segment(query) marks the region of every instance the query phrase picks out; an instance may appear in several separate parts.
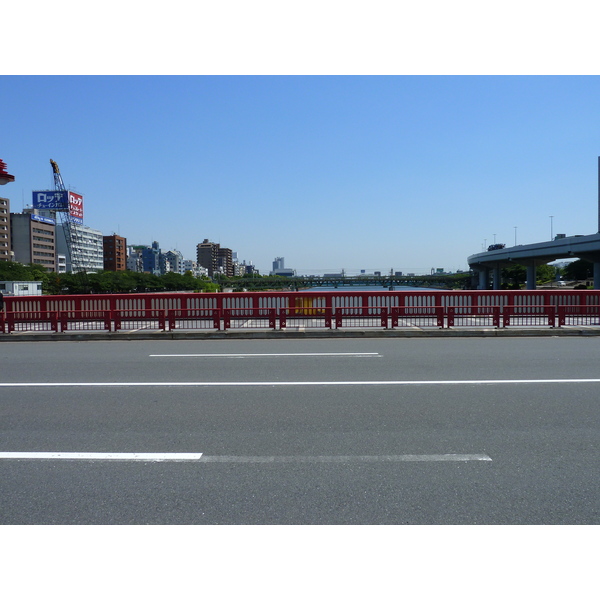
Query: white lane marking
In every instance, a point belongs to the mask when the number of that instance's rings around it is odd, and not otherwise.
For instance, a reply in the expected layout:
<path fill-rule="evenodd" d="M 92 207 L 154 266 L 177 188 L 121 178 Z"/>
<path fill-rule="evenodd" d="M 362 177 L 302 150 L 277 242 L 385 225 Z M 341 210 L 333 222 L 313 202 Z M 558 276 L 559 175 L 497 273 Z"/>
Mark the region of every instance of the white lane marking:
<path fill-rule="evenodd" d="M 208 456 L 204 455 L 201 462 L 255 463 L 299 463 L 322 462 L 338 463 L 349 462 L 453 462 L 476 461 L 493 461 L 488 455 L 482 454 L 433 454 L 431 455 L 419 455 L 343 456 L 217 456 Z"/>
<path fill-rule="evenodd" d="M 487 454 L 447 454 L 415 455 L 380 455 L 352 456 L 221 456 L 206 456 L 201 453 L 107 453 L 47 452 L 0 452 L 0 459 L 25 460 L 98 460 L 105 461 L 110 460 L 160 462 L 169 461 L 179 462 L 184 461 L 207 462 L 236 463 L 310 463 L 381 462 L 455 462 L 478 461 L 493 461 Z"/>
<path fill-rule="evenodd" d="M 83 452 L 0 452 L 0 459 L 19 459 L 70 460 L 113 460 L 136 461 L 149 461 L 153 462 L 166 461 L 199 461 L 203 453 L 105 453 Z"/>
<path fill-rule="evenodd" d="M 393 386 L 478 385 L 525 384 L 549 384 L 600 383 L 600 379 L 533 379 L 529 380 L 443 380 L 405 381 L 401 380 L 381 381 L 285 381 L 207 382 L 24 382 L 0 383 L 0 387 L 232 387 L 255 386 L 380 386 L 389 385 Z"/>
<path fill-rule="evenodd" d="M 288 357 L 341 356 L 380 356 L 380 354 L 376 352 L 330 352 L 332 353 L 323 352 L 321 353 L 240 353 L 224 354 L 226 353 L 214 354 L 152 354 L 148 357 L 236 357 Z"/>

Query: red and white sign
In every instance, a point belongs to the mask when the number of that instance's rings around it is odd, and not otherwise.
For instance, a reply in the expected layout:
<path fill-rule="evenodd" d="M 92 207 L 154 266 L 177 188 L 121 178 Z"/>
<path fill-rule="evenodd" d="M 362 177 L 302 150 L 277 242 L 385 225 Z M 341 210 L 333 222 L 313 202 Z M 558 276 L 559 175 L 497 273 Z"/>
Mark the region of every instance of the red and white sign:
<path fill-rule="evenodd" d="M 69 214 L 72 218 L 77 219 L 83 220 L 83 196 L 70 191 L 68 192 L 69 200 Z"/>

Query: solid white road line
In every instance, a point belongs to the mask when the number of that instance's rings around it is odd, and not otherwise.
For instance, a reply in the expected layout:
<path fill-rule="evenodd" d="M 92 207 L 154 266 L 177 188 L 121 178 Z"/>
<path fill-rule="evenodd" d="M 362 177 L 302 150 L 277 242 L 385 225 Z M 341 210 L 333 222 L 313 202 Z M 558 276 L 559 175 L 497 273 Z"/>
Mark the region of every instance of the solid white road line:
<path fill-rule="evenodd" d="M 243 463 L 337 463 L 360 462 L 441 462 L 493 461 L 487 454 L 447 454 L 415 455 L 391 455 L 341 456 L 241 456 L 206 456 L 201 453 L 118 453 L 34 452 L 0 452 L 0 459 L 23 460 L 96 460 L 105 461 L 116 460 L 120 461 L 173 462 L 191 461 L 200 462 Z"/>
<path fill-rule="evenodd" d="M 371 356 L 380 356 L 380 354 L 376 352 L 323 352 L 319 353 L 245 353 L 225 354 L 227 353 L 213 354 L 152 354 L 148 357 L 224 357 L 228 358 L 253 357 L 299 357 L 332 356 L 356 356 L 360 357 Z"/>
<path fill-rule="evenodd" d="M 148 461 L 152 462 L 169 461 L 199 461 L 203 453 L 118 453 L 62 452 L 0 452 L 0 459 L 12 459 L 77 460 L 110 460 L 133 461 Z"/>
<path fill-rule="evenodd" d="M 600 383 L 600 379 L 533 379 L 529 380 L 442 380 L 406 381 L 400 380 L 380 381 L 275 381 L 217 382 L 11 382 L 0 383 L 0 387 L 91 387 L 226 387 L 265 386 L 382 386 L 386 385 L 395 386 L 403 386 L 470 385 L 534 384 L 553 384 Z"/>

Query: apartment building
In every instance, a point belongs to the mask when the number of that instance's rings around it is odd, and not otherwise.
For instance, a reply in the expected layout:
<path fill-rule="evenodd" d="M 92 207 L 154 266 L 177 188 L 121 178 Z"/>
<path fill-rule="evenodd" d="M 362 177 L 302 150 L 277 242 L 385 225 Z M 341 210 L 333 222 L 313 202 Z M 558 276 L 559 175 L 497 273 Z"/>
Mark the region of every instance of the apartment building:
<path fill-rule="evenodd" d="M 14 261 L 24 264 L 34 264 L 42 266 L 47 270 L 53 272 L 57 271 L 56 240 L 56 228 L 54 219 L 38 215 L 36 209 L 30 209 L 20 213 L 10 214 L 11 243 Z"/>
<path fill-rule="evenodd" d="M 104 270 L 113 271 L 125 271 L 127 268 L 127 247 L 126 238 L 114 234 L 110 236 L 103 236 L 103 250 Z"/>
<path fill-rule="evenodd" d="M 6 198 L 0 198 L 0 261 L 12 261 L 11 246 L 11 237 L 10 214 L 10 201 Z"/>

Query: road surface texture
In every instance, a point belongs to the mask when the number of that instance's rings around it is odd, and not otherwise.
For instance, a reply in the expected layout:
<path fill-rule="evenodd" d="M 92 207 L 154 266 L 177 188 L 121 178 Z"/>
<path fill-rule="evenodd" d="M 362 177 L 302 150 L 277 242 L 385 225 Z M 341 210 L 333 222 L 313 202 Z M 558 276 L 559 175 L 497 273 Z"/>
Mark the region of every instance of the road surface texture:
<path fill-rule="evenodd" d="M 0 343 L 0 524 L 600 524 L 600 339 L 596 337 L 523 338 L 234 340 Z"/>

